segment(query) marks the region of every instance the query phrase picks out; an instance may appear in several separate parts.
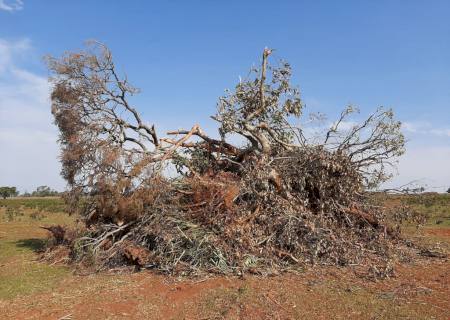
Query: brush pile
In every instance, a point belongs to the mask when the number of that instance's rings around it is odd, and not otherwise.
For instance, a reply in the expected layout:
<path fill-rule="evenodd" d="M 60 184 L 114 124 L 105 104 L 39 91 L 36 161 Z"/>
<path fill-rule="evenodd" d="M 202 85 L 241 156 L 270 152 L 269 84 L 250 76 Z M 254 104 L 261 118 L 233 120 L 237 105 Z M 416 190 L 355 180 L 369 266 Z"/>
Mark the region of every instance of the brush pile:
<path fill-rule="evenodd" d="M 288 63 L 282 62 L 274 68 L 267 63 L 272 50 L 264 49 L 261 67 L 252 69 L 248 78 L 219 100 L 217 112 L 212 118 L 219 124 L 219 138 L 211 138 L 197 124 L 189 130 L 170 131 L 165 138 L 159 138 L 154 125 L 148 125 L 131 105 L 128 98 L 138 91 L 117 74 L 110 51 L 103 45 L 94 42 L 87 51 L 67 54 L 60 59 L 49 58 L 49 66 L 53 74 L 52 112 L 60 131 L 62 174 L 70 186 L 65 198 L 71 211 L 81 216 L 84 225 L 78 237 L 69 244 L 74 260 L 91 262 L 100 267 L 108 268 L 128 264 L 174 273 L 215 272 L 219 273 L 270 272 L 312 264 L 348 265 L 386 259 L 399 237 L 397 229 L 387 223 L 383 210 L 367 201 L 367 190 L 388 179 L 386 169 L 396 157 L 403 153 L 404 139 L 391 110 L 379 109 L 359 124 L 347 121 L 356 109 L 349 107 L 342 112 L 337 121 L 316 127 L 324 129 L 320 138 L 312 135 L 301 121 L 303 108 L 298 89 L 290 85 L 291 70 Z"/>

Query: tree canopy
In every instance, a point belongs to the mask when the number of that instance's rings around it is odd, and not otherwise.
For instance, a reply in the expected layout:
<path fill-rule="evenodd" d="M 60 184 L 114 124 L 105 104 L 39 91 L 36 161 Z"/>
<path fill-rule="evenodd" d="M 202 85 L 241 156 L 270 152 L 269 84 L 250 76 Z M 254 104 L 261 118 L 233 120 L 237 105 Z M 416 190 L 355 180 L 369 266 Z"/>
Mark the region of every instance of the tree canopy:
<path fill-rule="evenodd" d="M 59 192 L 55 190 L 52 189 L 48 186 L 42 185 L 44 186 L 38 186 L 36 189 L 36 190 L 31 193 L 31 196 L 36 197 L 42 197 L 55 196 L 59 194 Z"/>
<path fill-rule="evenodd" d="M 1 188 L 0 186 L 0 196 L 4 199 L 15 196 L 17 196 L 19 193 L 15 187 L 2 186 Z"/>

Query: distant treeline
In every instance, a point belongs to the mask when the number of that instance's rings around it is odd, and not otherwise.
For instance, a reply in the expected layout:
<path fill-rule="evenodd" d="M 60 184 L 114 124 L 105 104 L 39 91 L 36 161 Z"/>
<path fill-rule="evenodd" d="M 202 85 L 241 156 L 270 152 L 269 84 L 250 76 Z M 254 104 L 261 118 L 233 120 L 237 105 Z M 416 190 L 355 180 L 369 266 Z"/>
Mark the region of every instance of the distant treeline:
<path fill-rule="evenodd" d="M 12 186 L 4 186 L 0 187 L 0 196 L 4 199 L 11 197 L 15 197 L 19 196 L 24 197 L 42 197 L 57 196 L 61 193 L 49 187 L 44 185 L 45 186 L 40 186 L 36 188 L 37 189 L 31 192 L 31 193 L 26 191 L 22 194 L 20 194 L 16 187 Z"/>

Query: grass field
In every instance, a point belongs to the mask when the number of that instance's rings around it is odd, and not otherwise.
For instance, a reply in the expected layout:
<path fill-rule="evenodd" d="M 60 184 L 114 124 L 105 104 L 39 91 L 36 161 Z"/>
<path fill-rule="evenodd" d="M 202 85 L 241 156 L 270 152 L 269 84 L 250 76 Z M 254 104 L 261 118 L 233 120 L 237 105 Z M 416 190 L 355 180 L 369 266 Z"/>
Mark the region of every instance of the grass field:
<path fill-rule="evenodd" d="M 237 277 L 219 277 L 195 279 L 179 279 L 147 272 L 118 274 L 108 273 L 81 275 L 74 273 L 71 267 L 39 261 L 37 251 L 44 246 L 47 235 L 45 230 L 38 227 L 54 224 L 74 224 L 74 218 L 64 213 L 64 204 L 60 198 L 19 198 L 0 201 L 0 319 L 329 319 L 450 319 L 450 261 L 441 259 L 421 259 L 412 264 L 397 265 L 395 278 L 375 282 L 356 275 L 358 269 L 322 267 L 296 274 L 285 274 L 268 278 L 253 276 Z M 427 219 L 425 226 L 418 231 L 408 230 L 415 239 L 449 248 L 450 242 L 450 195 L 431 195 L 420 196 L 398 196 L 387 199 L 388 203 L 406 202 L 425 215 Z"/>
<path fill-rule="evenodd" d="M 73 219 L 63 212 L 64 206 L 62 200 L 58 198 L 35 199 L 14 199 L 0 200 L 0 299 L 7 299 L 26 294 L 30 294 L 46 288 L 53 288 L 63 276 L 69 273 L 68 267 L 52 266 L 36 261 L 36 251 L 43 247 L 45 243 L 46 231 L 38 227 L 43 225 L 58 224 L 71 224 Z"/>

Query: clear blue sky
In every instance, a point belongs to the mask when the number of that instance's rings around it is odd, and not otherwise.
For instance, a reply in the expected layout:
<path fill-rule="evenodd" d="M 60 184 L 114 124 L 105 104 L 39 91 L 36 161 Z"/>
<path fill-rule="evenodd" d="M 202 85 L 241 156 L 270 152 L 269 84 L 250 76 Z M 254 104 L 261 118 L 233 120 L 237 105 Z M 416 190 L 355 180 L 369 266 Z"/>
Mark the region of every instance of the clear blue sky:
<path fill-rule="evenodd" d="M 210 126 L 207 116 L 214 112 L 217 99 L 225 88 L 233 87 L 240 75 L 246 75 L 248 68 L 254 63 L 258 63 L 261 51 L 266 46 L 276 49 L 275 58 L 284 58 L 291 63 L 295 75 L 293 81 L 300 86 L 305 103 L 314 109 L 334 115 L 349 103 L 359 106 L 365 114 L 381 105 L 394 108 L 400 119 L 406 123 L 405 131 L 412 151 L 400 165 L 398 183 L 414 179 L 432 179 L 431 185 L 450 184 L 450 174 L 439 175 L 437 171 L 414 171 L 425 165 L 449 172 L 449 168 L 442 167 L 450 158 L 450 0 L 332 1 L 79 1 L 0 0 L 0 38 L 11 53 L 7 63 L 40 77 L 47 77 L 47 71 L 39 58 L 45 54 L 60 55 L 63 51 L 81 48 L 84 40 L 95 38 L 107 44 L 111 49 L 120 68 L 142 92 L 136 102 L 148 120 L 161 123 L 163 127 L 186 127 L 197 121 L 204 126 Z M 0 102 L 4 118 L 0 118 L 0 129 L 7 130 L 8 134 L 24 124 L 5 124 L 10 113 Z M 18 82 L 3 72 L 3 86 Z M 13 183 L 10 178 L 2 180 L 0 171 L 0 183 Z M 419 154 L 425 154 L 422 162 L 414 160 Z M 61 188 L 61 181 L 48 181 Z M 10 49 L 21 42 L 24 48 Z M 423 162 L 429 157 L 436 158 L 434 162 Z M 22 188 L 33 188 L 21 181 Z"/>

